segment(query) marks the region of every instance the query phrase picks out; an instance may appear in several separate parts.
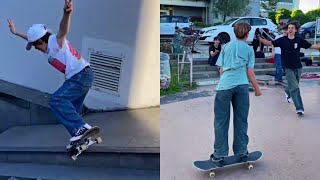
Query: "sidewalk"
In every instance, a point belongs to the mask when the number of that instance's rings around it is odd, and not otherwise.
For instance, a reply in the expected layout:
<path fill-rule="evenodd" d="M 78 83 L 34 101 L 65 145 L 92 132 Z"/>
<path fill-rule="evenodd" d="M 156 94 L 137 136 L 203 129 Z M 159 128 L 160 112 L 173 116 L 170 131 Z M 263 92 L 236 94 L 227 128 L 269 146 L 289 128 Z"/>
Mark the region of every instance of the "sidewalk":
<path fill-rule="evenodd" d="M 249 132 L 249 151 L 259 150 L 263 152 L 263 158 L 254 164 L 254 169 L 249 171 L 243 166 L 236 166 L 217 170 L 215 179 L 242 180 L 299 179 L 320 179 L 320 174 L 318 168 L 320 165 L 320 157 L 317 149 L 320 149 L 320 142 L 318 138 L 320 135 L 319 129 L 320 125 L 319 97 L 320 87 L 317 81 L 303 81 L 301 84 L 301 92 L 305 108 L 305 115 L 302 117 L 298 117 L 295 112 L 294 105 L 286 102 L 283 90 L 282 88 L 262 88 L 262 97 L 255 97 L 254 93 L 250 93 Z M 180 101 L 171 101 L 161 105 L 161 178 L 168 180 L 181 179 L 189 180 L 200 179 L 209 179 L 209 173 L 198 171 L 192 165 L 193 161 L 207 159 L 212 152 L 214 139 L 213 132 L 213 128 L 214 116 L 213 111 L 214 93 L 210 94 L 213 90 L 210 85 L 208 90 L 201 86 L 202 91 L 195 91 L 190 98 L 186 98 Z M 229 133 L 229 145 L 232 145 L 233 133 L 232 115 Z M 232 154 L 232 146 L 230 146 L 230 154 Z"/>

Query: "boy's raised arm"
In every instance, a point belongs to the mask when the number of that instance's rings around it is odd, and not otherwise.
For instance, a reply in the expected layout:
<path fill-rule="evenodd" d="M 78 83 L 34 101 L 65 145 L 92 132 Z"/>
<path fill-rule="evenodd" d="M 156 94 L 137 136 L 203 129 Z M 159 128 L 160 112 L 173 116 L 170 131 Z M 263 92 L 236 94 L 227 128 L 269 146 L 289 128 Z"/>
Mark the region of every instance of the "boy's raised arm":
<path fill-rule="evenodd" d="M 7 19 L 9 28 L 12 34 L 13 34 L 20 37 L 25 40 L 29 40 L 27 38 L 27 35 L 26 34 L 17 32 L 16 29 L 15 25 L 12 19 L 8 18 L 10 19 Z"/>
<path fill-rule="evenodd" d="M 60 23 L 59 32 L 58 30 L 57 37 L 57 41 L 60 47 L 62 47 L 64 40 L 69 32 L 70 24 L 70 18 L 73 8 L 72 1 L 70 0 L 65 0 L 64 11 L 62 19 Z"/>

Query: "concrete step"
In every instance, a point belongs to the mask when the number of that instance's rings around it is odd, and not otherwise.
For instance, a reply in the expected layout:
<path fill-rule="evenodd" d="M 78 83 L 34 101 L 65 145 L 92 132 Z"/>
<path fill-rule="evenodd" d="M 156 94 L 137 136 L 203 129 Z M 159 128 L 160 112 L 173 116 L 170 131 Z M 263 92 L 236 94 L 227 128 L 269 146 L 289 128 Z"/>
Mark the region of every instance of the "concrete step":
<path fill-rule="evenodd" d="M 198 59 L 193 59 L 193 65 L 208 65 L 208 59 L 206 58 L 196 58 Z M 268 59 L 269 58 L 256 58 L 255 61 L 255 63 L 267 63 Z M 177 66 L 177 61 L 178 63 L 177 59 L 171 59 L 170 61 L 170 65 L 173 66 Z"/>
<path fill-rule="evenodd" d="M 196 79 L 194 80 L 199 79 L 214 78 L 219 77 L 219 73 L 216 71 L 203 71 L 201 72 L 194 72 L 193 75 L 193 79 Z"/>
<path fill-rule="evenodd" d="M 211 66 L 207 64 L 203 65 L 202 64 L 200 65 L 194 65 L 193 68 L 193 72 L 197 72 L 210 71 L 218 71 L 218 70 L 217 66 Z M 255 65 L 255 69 L 260 69 L 275 68 L 275 65 L 270 63 L 256 63 Z M 185 69 L 185 72 L 190 72 L 190 68 L 189 67 L 191 66 L 187 65 L 186 65 L 184 69 Z M 177 65 L 176 67 L 172 67 L 173 70 L 177 70 Z"/>
<path fill-rule="evenodd" d="M 113 168 L 144 169 L 149 169 L 158 170 L 160 167 L 160 125 L 159 108 L 152 108 L 148 109 L 91 114 L 85 117 L 86 121 L 93 126 L 99 126 L 101 130 L 99 135 L 103 140 L 102 144 L 92 146 L 86 151 L 78 157 L 77 161 L 73 161 L 67 153 L 65 148 L 69 143 L 70 135 L 62 125 L 47 125 L 19 126 L 11 128 L 0 134 L 0 162 L 9 163 L 28 163 L 76 166 L 87 166 Z"/>
<path fill-rule="evenodd" d="M 193 77 L 195 80 L 200 79 L 216 78 L 220 78 L 219 77 L 218 71 L 214 71 L 215 70 L 211 71 L 207 71 L 195 72 L 193 73 Z M 269 73 L 274 73 L 276 69 L 274 68 L 265 68 L 261 69 L 255 69 L 255 75 L 265 75 Z M 303 66 L 302 71 L 303 72 L 320 72 L 320 66 L 315 66 L 317 67 L 311 66 Z M 262 66 L 264 66 L 263 64 Z"/>
<path fill-rule="evenodd" d="M 99 180 L 103 179 L 126 180 L 128 179 L 133 180 L 160 180 L 160 172 L 157 170 L 144 170 L 122 169 L 113 169 L 101 167 L 74 167 L 59 165 L 45 165 L 39 164 L 17 163 L 0 163 L 0 180 L 7 180 L 11 178 L 10 180 Z"/>

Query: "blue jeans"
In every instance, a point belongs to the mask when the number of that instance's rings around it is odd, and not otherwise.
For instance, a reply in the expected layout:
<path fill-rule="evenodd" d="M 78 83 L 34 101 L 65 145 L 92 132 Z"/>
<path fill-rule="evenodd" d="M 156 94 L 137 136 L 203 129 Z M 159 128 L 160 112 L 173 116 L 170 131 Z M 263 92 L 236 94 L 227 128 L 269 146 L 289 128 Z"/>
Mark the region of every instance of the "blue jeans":
<path fill-rule="evenodd" d="M 52 95 L 50 99 L 49 104 L 54 115 L 60 123 L 62 123 L 71 135 L 72 135 L 80 128 L 86 123 L 80 115 L 83 106 L 83 102 L 87 94 L 93 83 L 93 72 L 91 68 L 87 67 L 80 72 L 76 74 L 69 79 L 67 79 L 61 87 Z"/>
<path fill-rule="evenodd" d="M 275 63 L 276 67 L 275 80 L 280 81 L 284 80 L 283 79 L 283 75 L 281 61 L 281 55 L 279 54 L 275 54 Z"/>
<path fill-rule="evenodd" d="M 301 76 L 302 69 L 301 68 L 297 69 L 290 69 L 286 68 L 285 70 L 286 76 L 287 82 L 288 80 L 288 85 L 285 89 L 286 94 L 289 95 L 292 99 L 296 108 L 296 110 L 304 110 L 304 108 L 300 92 L 299 83 Z"/>
<path fill-rule="evenodd" d="M 214 103 L 214 112 L 215 116 L 214 121 L 214 133 L 215 137 L 214 146 L 214 156 L 218 158 L 228 156 L 229 149 L 228 142 L 228 134 L 230 118 L 230 101 L 233 107 L 234 119 L 234 130 L 233 151 L 235 155 L 239 155 L 247 153 L 247 147 L 249 140 L 247 135 L 248 125 L 248 121 L 247 121 L 249 109 L 249 85 L 239 85 L 234 88 L 227 90 L 221 90 L 217 92 Z"/>

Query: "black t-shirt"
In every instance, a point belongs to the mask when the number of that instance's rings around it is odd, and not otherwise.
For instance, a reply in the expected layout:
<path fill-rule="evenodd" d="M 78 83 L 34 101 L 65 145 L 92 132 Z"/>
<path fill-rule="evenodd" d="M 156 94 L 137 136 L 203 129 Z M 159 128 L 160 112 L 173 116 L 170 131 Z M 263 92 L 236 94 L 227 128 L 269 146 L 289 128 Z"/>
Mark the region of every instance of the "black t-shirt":
<path fill-rule="evenodd" d="M 221 51 L 221 45 L 218 45 L 217 49 L 213 44 L 211 46 L 210 44 L 209 51 L 209 57 L 211 57 L 210 53 L 211 51 L 215 52 L 216 50 L 219 51 L 215 56 L 218 57 Z"/>
<path fill-rule="evenodd" d="M 296 36 L 294 39 L 290 39 L 286 36 L 284 36 L 282 37 L 277 39 L 273 41 L 272 42 L 273 46 L 276 47 L 280 47 L 281 49 L 281 55 L 282 67 L 284 68 L 295 69 L 302 68 L 300 57 L 299 53 L 301 48 L 307 49 L 311 47 L 313 45 L 304 39 Z"/>

